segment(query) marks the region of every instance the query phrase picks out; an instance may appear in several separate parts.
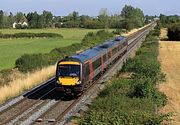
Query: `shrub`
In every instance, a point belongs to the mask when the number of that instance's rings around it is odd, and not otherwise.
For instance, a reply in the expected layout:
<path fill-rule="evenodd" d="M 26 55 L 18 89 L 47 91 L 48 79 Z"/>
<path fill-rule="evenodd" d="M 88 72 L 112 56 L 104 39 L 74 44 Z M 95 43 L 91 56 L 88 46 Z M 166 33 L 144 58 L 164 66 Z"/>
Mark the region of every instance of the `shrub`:
<path fill-rule="evenodd" d="M 123 29 L 115 29 L 117 30 L 113 31 L 113 34 L 121 35 L 123 31 L 121 30 Z"/>
<path fill-rule="evenodd" d="M 180 41 L 180 23 L 178 24 L 172 25 L 172 26 L 168 28 L 168 34 L 167 35 L 169 40 L 172 41 Z"/>
<path fill-rule="evenodd" d="M 18 69 L 23 72 L 25 72 L 32 71 L 36 69 L 41 69 L 43 67 L 48 65 L 49 64 L 47 58 L 47 56 L 42 54 L 31 54 L 33 55 L 28 54 L 24 54 L 24 55 L 20 57 L 20 58 L 16 60 L 15 64 Z"/>
<path fill-rule="evenodd" d="M 53 33 L 17 33 L 13 34 L 0 34 L 0 38 L 34 38 L 38 37 L 42 38 L 47 37 L 56 37 L 63 38 L 63 36 L 59 34 Z"/>

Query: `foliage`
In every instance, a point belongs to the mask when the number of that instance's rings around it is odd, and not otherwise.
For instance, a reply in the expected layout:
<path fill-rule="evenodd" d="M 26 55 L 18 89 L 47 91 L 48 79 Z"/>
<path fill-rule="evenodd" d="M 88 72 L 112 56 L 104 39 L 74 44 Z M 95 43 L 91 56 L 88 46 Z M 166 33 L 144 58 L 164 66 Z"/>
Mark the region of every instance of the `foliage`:
<path fill-rule="evenodd" d="M 47 28 L 52 26 L 53 20 L 53 16 L 51 12 L 47 11 L 43 11 L 43 14 L 39 15 L 36 11 L 34 12 L 28 13 L 27 15 L 27 19 L 29 24 L 29 28 Z"/>
<path fill-rule="evenodd" d="M 31 54 L 33 55 L 23 54 L 25 55 L 21 56 L 21 58 L 17 59 L 16 62 L 16 68 L 17 66 L 19 70 L 23 72 L 32 71 L 32 69 L 40 69 L 44 67 L 42 66 L 47 66 L 48 64 L 47 58 L 46 55 L 38 54 Z M 24 65 L 25 64 L 27 65 Z"/>
<path fill-rule="evenodd" d="M 121 35 L 123 31 L 122 29 L 115 29 L 117 30 L 113 31 L 114 34 Z"/>
<path fill-rule="evenodd" d="M 159 18 L 160 16 L 160 22 L 162 27 L 170 27 L 168 26 L 172 27 L 170 26 L 176 24 L 180 23 L 180 16 L 176 15 L 167 16 L 162 14 L 160 14 Z"/>
<path fill-rule="evenodd" d="M 168 33 L 167 36 L 168 34 L 168 39 L 171 41 L 180 41 L 180 22 L 179 24 L 175 24 L 168 28 Z"/>
<path fill-rule="evenodd" d="M 125 5 L 121 12 L 122 17 L 124 17 L 124 28 L 128 30 L 130 30 L 134 28 L 142 27 L 144 24 L 144 15 L 142 10 L 138 8 L 135 8 L 129 5 L 130 6 L 126 5 Z"/>
<path fill-rule="evenodd" d="M 180 39 L 180 16 L 176 15 L 167 16 L 162 14 L 160 14 L 160 21 L 158 21 L 158 25 L 161 29 L 161 27 L 165 27 L 168 28 L 168 33 L 167 35 L 169 40 L 172 41 L 179 41 Z"/>
<path fill-rule="evenodd" d="M 30 12 L 27 14 L 20 12 L 14 15 L 10 12 L 10 14 L 5 14 L 1 9 L 0 14 L 0 28 L 12 28 L 13 23 L 15 22 L 17 23 L 17 27 L 15 27 L 19 29 L 32 28 L 48 28 L 52 27 L 61 28 L 82 28 L 97 29 L 118 28 L 130 30 L 134 28 L 143 26 L 144 24 L 144 15 L 142 11 L 138 8 L 133 8 L 135 7 L 125 5 L 123 9 L 121 14 L 118 14 L 110 15 L 109 12 L 107 8 L 101 8 L 99 12 L 99 15 L 95 17 L 91 17 L 87 15 L 79 15 L 79 13 L 75 11 L 66 16 L 54 16 L 50 11 L 46 11 L 44 10 L 42 14 L 38 14 L 35 10 L 35 12 Z M 28 26 L 24 26 L 20 24 L 24 22 L 25 22 L 29 25 Z"/>
<path fill-rule="evenodd" d="M 20 22 L 26 21 L 26 17 L 25 16 L 22 12 L 18 12 L 15 16 L 15 21 L 19 23 Z"/>
<path fill-rule="evenodd" d="M 104 31 L 106 30 L 101 30 L 99 31 L 95 34 L 91 32 L 86 35 L 85 36 L 82 40 L 82 44 L 81 45 L 85 47 L 89 46 L 90 47 L 91 47 L 103 42 L 108 39 L 114 36 L 112 35 L 114 34 Z"/>
<path fill-rule="evenodd" d="M 11 70 L 9 69 L 4 69 L 6 70 L 1 70 L 0 73 L 0 86 L 3 86 L 9 82 L 10 82 L 11 78 L 10 77 Z"/>
<path fill-rule="evenodd" d="M 0 38 L 38 38 L 36 37 L 42 38 L 55 37 L 62 38 L 64 37 L 60 34 L 52 33 L 16 33 L 14 34 L 0 34 Z"/>
<path fill-rule="evenodd" d="M 4 22 L 3 23 L 4 13 L 1 9 L 0 11 L 0 28 L 1 28 L 5 27 L 3 26 Z"/>
<path fill-rule="evenodd" d="M 129 125 L 160 125 L 163 120 L 167 120 L 168 114 L 165 115 L 159 114 L 158 115 L 155 109 L 165 105 L 166 101 L 166 96 L 162 93 L 157 90 L 156 85 L 161 79 L 161 75 L 159 63 L 157 59 L 158 53 L 158 45 L 157 32 L 159 31 L 153 30 L 147 37 L 139 51 L 138 50 L 137 55 L 134 59 L 130 59 L 127 63 L 123 68 L 122 72 L 132 72 L 133 74 L 130 79 L 123 78 L 119 77 L 115 78 L 99 95 L 99 96 L 92 104 L 89 111 L 80 119 L 80 124 L 83 125 L 89 124 L 93 125 L 97 124 L 108 125 L 114 124 Z"/>
<path fill-rule="evenodd" d="M 144 23 L 147 24 L 148 24 L 154 20 L 154 18 L 158 17 L 157 16 L 153 16 L 145 15 L 145 19 Z"/>

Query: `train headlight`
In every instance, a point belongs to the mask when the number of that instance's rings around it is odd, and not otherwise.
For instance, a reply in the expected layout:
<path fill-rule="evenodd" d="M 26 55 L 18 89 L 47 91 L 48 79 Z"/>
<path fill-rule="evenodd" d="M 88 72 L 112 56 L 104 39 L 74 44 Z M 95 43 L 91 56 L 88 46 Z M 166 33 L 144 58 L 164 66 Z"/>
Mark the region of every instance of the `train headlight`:
<path fill-rule="evenodd" d="M 57 84 L 61 84 L 59 80 L 57 80 Z"/>
<path fill-rule="evenodd" d="M 79 81 L 76 83 L 77 85 L 81 84 L 81 81 Z"/>

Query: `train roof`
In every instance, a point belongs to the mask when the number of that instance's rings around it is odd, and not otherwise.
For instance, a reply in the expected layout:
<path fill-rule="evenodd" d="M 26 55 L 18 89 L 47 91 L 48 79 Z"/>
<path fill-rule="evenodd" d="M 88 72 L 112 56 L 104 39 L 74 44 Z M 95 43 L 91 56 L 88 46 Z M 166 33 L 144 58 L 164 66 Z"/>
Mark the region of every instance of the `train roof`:
<path fill-rule="evenodd" d="M 119 42 L 113 40 L 109 40 L 111 41 L 108 41 L 104 43 L 99 45 L 92 48 L 90 48 L 78 54 L 72 56 L 70 57 L 75 58 L 81 61 L 82 63 L 100 54 L 109 48 L 110 48 L 115 45 L 119 43 Z"/>

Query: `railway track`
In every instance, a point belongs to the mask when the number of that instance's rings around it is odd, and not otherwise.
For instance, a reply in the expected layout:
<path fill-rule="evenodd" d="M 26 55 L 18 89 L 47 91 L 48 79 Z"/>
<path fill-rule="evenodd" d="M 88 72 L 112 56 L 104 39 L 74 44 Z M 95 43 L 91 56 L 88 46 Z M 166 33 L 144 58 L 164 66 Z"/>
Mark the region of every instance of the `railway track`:
<path fill-rule="evenodd" d="M 0 112 L 0 125 L 8 124 L 9 123 L 14 120 L 17 120 L 17 116 L 19 116 L 25 112 L 27 110 L 31 108 L 37 106 L 35 107 L 42 105 L 47 102 L 46 98 L 47 99 L 53 96 L 54 92 L 53 94 L 54 86 L 52 84 L 53 81 L 54 83 L 54 79 L 51 79 L 51 80 L 44 84 L 45 85 L 39 86 L 31 91 L 24 94 L 24 98 L 20 100 L 14 104 L 13 104 Z"/>
<path fill-rule="evenodd" d="M 102 84 L 98 84 L 106 81 L 118 71 L 129 56 L 134 49 L 141 44 L 143 38 L 147 35 L 149 31 L 153 26 L 149 27 L 147 27 L 147 28 L 136 33 L 128 38 L 128 40 L 131 40 L 136 41 L 134 45 L 132 47 L 129 52 L 128 52 L 120 59 L 103 75 L 90 86 L 79 98 L 75 99 L 64 100 L 62 95 L 56 94 L 54 90 L 54 86 L 55 78 L 53 78 L 48 81 L 42 85 L 37 87 L 31 91 L 27 93 L 24 94 L 24 98 L 17 102 L 11 105 L 2 111 L 0 109 L 0 125 L 9 124 L 17 125 L 22 124 L 40 125 L 41 124 L 63 124 L 67 122 L 71 116 L 79 111 L 80 107 L 82 107 L 84 103 L 96 94 L 101 86 L 103 86 Z"/>

